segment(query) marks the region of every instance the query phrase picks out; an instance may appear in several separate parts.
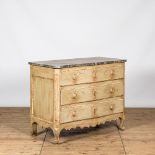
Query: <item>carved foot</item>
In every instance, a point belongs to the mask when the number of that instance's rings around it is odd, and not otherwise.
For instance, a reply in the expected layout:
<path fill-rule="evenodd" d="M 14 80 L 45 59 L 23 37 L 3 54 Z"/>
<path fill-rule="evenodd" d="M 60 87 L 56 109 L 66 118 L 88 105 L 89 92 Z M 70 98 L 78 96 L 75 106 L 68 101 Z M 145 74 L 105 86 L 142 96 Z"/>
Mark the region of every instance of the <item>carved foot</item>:
<path fill-rule="evenodd" d="M 59 144 L 64 142 L 60 140 L 60 130 L 58 129 L 53 129 L 54 139 L 52 142 L 54 144 Z"/>
<path fill-rule="evenodd" d="M 125 130 L 124 122 L 124 118 L 119 118 L 120 122 L 119 120 L 119 123 L 117 123 L 118 129 L 123 130 Z"/>
<path fill-rule="evenodd" d="M 95 127 L 96 128 L 100 128 L 100 125 L 97 124 Z"/>
<path fill-rule="evenodd" d="M 32 123 L 32 135 L 36 136 L 37 134 L 37 123 L 33 122 L 35 123 Z"/>

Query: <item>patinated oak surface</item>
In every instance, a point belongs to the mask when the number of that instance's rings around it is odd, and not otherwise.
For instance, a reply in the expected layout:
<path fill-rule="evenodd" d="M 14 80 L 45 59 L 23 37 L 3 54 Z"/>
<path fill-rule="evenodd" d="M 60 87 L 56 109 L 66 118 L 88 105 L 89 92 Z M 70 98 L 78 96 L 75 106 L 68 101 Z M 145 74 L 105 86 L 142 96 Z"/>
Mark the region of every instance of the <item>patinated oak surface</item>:
<path fill-rule="evenodd" d="M 118 123 L 119 128 L 123 130 L 124 112 L 124 96 L 125 64 L 126 60 L 111 58 L 97 57 L 92 58 L 71 59 L 63 60 L 56 60 L 37 62 L 30 62 L 31 95 L 31 114 L 32 134 L 37 134 L 37 125 L 46 128 L 51 128 L 54 133 L 56 143 L 60 142 L 59 138 L 60 132 L 64 129 L 70 129 L 78 127 L 82 128 L 95 126 L 104 123 L 108 121 L 116 120 L 120 120 L 120 123 Z"/>
<path fill-rule="evenodd" d="M 69 131 L 63 131 L 61 134 L 62 138 L 66 140 L 66 142 L 59 145 L 55 145 L 51 144 L 51 136 L 53 139 L 53 134 L 51 130 L 46 131 L 41 134 L 39 133 L 37 137 L 32 137 L 30 134 L 31 129 L 30 125 L 29 112 L 29 108 L 0 108 L 0 155 L 84 155 L 82 154 L 90 155 L 155 155 L 155 109 L 126 109 L 126 119 L 125 123 L 126 129 L 125 131 L 119 131 L 116 126 L 112 123 L 107 123 L 102 125 L 98 128 L 92 128 L 76 129 Z M 45 130 L 39 129 L 40 131 Z"/>

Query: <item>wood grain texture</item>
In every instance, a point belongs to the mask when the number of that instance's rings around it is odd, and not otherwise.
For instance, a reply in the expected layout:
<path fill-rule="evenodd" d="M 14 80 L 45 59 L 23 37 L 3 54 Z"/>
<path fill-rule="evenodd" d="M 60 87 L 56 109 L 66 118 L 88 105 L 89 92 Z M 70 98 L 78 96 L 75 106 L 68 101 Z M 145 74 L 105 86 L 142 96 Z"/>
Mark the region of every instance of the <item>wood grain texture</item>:
<path fill-rule="evenodd" d="M 53 113 L 54 109 L 53 105 L 53 90 L 54 92 L 53 85 L 53 80 L 49 79 L 45 79 L 38 77 L 33 77 L 33 108 L 33 115 L 36 117 L 43 119 L 47 121 L 49 121 L 53 122 Z"/>
<path fill-rule="evenodd" d="M 42 67 L 38 66 L 32 66 L 31 64 L 32 76 L 44 78 L 51 79 L 55 78 L 54 77 L 54 70 L 51 68 Z"/>
<path fill-rule="evenodd" d="M 113 123 L 107 123 L 96 128 L 73 129 L 69 131 L 63 130 L 61 134 L 62 138 L 67 142 L 57 145 L 51 143 L 51 138 L 53 138 L 52 130 L 49 130 L 45 138 L 46 133 L 40 134 L 36 137 L 32 137 L 30 134 L 31 129 L 30 125 L 29 112 L 29 108 L 0 108 L 0 155 L 63 155 L 80 155 L 82 154 L 95 155 L 154 155 L 155 153 L 155 109 L 141 109 L 137 108 L 125 110 L 126 116 L 125 127 L 126 125 L 126 130 L 120 132 Z M 40 133 L 43 129 L 39 129 Z"/>
<path fill-rule="evenodd" d="M 55 69 L 54 72 L 54 120 L 53 129 L 52 127 L 55 136 L 55 140 L 56 140 L 58 144 L 59 140 L 60 130 L 60 69 Z"/>
<path fill-rule="evenodd" d="M 127 109 L 126 112 L 125 130 L 120 132 L 121 137 L 126 151 L 126 154 L 131 155 L 155 155 L 155 109 L 146 109 L 144 108 L 140 109 L 137 108 L 133 109 Z"/>
<path fill-rule="evenodd" d="M 84 120 L 82 120 L 71 122 L 61 124 L 61 128 L 64 129 L 69 130 L 73 128 L 77 128 L 78 127 L 82 129 L 82 128 L 87 127 L 93 127 L 97 126 L 101 124 L 104 124 L 106 122 L 110 122 L 116 120 L 118 120 L 118 118 L 121 118 L 125 115 L 122 113 L 117 113 L 115 114 L 109 115 L 102 117 L 93 118 Z"/>
<path fill-rule="evenodd" d="M 99 81 L 112 80 L 121 78 L 125 77 L 123 76 L 124 68 L 124 63 L 115 63 L 113 64 L 109 64 L 101 65 L 91 66 L 77 67 L 69 68 L 65 68 L 61 70 L 61 85 L 71 85 L 84 83 L 99 82 Z"/>
<path fill-rule="evenodd" d="M 104 116 L 109 115 L 116 113 L 120 113 L 123 112 L 123 99 L 121 97 L 118 97 L 114 98 L 104 99 L 97 101 L 86 102 L 84 103 L 79 104 L 66 105 L 62 107 L 61 106 L 61 111 L 60 115 L 61 119 L 61 123 L 63 123 L 75 121 L 79 120 L 88 119 Z"/>
<path fill-rule="evenodd" d="M 44 141 L 45 135 L 45 133 L 43 133 L 39 135 L 36 137 L 32 137 L 30 133 L 31 133 L 30 119 L 29 114 L 29 108 L 0 108 L 0 155 L 39 155 Z M 42 131 L 43 129 L 38 128 L 38 132 Z"/>
<path fill-rule="evenodd" d="M 124 118 L 123 98 L 124 92 L 124 63 L 112 63 L 114 64 L 98 65 L 89 66 L 74 68 L 56 69 L 48 68 L 40 66 L 36 66 L 30 65 L 30 77 L 31 107 L 31 114 L 32 134 L 35 135 L 37 134 L 37 127 L 38 125 L 45 128 L 51 128 L 54 132 L 56 143 L 59 143 L 59 136 L 62 129 L 67 129 L 79 127 L 82 128 L 85 126 L 93 126 L 110 121 Z M 81 80 L 85 79 L 88 81 L 82 81 L 78 83 L 71 83 L 75 85 L 69 85 L 66 83 L 65 76 L 67 78 L 75 74 L 74 80 L 77 81 L 75 73 L 78 73 Z M 112 99 L 115 97 L 121 97 L 121 101 L 116 99 Z M 75 103 L 80 105 L 68 105 Z M 69 123 L 71 124 L 61 125 L 65 123 Z M 104 102 L 101 102 L 102 99 L 105 99 Z M 85 102 L 92 102 L 89 104 Z M 61 86 L 64 81 L 65 83 Z"/>
<path fill-rule="evenodd" d="M 84 84 L 79 85 L 67 86 L 61 88 L 61 105 L 71 104 L 74 103 L 83 102 L 100 99 L 124 95 L 124 90 L 123 79 L 121 79 L 119 80 L 109 81 L 96 83 Z"/>

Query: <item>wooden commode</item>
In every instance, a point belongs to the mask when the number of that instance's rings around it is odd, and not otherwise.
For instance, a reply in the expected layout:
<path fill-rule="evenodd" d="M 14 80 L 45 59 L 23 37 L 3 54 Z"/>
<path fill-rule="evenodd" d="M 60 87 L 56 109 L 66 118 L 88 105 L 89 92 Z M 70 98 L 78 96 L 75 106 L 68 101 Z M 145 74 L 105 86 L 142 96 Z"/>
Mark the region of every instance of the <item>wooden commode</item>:
<path fill-rule="evenodd" d="M 89 58 L 66 59 L 62 60 L 54 60 L 34 62 L 29 62 L 30 66 L 31 100 L 31 113 L 32 134 L 37 134 L 37 124 L 45 128 L 51 128 L 53 131 L 56 143 L 59 143 L 59 136 L 62 129 L 69 129 L 79 127 L 81 128 L 86 127 L 94 126 L 98 125 L 107 121 L 115 120 L 119 120 L 118 126 L 120 129 L 124 129 L 123 123 L 124 119 L 124 88 L 125 68 L 125 64 L 126 60 L 112 58 L 96 57 Z"/>

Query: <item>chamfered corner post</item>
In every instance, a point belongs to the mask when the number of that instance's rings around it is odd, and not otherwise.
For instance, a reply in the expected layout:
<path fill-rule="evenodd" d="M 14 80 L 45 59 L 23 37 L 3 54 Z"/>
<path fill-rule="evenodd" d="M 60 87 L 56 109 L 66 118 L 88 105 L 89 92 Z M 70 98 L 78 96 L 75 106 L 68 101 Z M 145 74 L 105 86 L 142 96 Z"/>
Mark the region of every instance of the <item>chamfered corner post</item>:
<path fill-rule="evenodd" d="M 121 117 L 119 117 L 119 123 L 117 120 L 117 123 L 118 129 L 123 130 L 121 131 L 125 130 L 124 122 L 125 120 L 125 61 L 124 63 L 123 67 L 124 65 L 123 72 L 123 77 L 124 75 L 123 84 L 123 93 L 124 91 L 123 100 L 123 112 Z"/>
<path fill-rule="evenodd" d="M 34 94 L 33 85 L 33 75 L 32 77 L 33 68 L 32 70 L 33 66 L 31 64 L 30 66 L 30 117 L 31 121 L 30 119 L 31 130 L 31 134 L 33 135 L 37 135 L 37 123 L 33 121 L 33 117 L 32 119 L 33 115 L 33 92 Z"/>
<path fill-rule="evenodd" d="M 60 130 L 61 132 L 60 125 L 60 75 L 61 77 L 60 73 L 60 69 L 54 69 L 54 115 L 53 128 L 54 138 L 54 142 L 52 143 L 60 143 Z"/>

